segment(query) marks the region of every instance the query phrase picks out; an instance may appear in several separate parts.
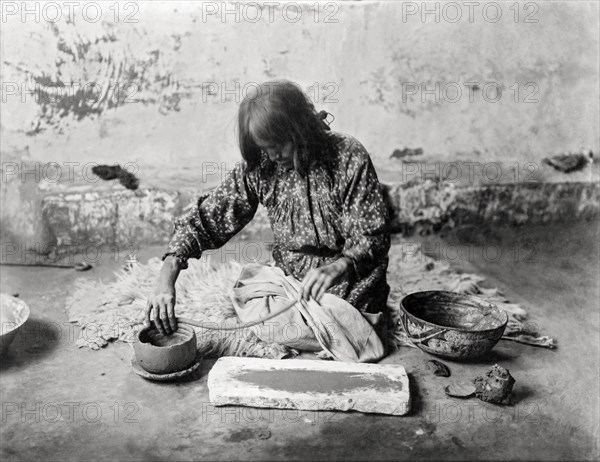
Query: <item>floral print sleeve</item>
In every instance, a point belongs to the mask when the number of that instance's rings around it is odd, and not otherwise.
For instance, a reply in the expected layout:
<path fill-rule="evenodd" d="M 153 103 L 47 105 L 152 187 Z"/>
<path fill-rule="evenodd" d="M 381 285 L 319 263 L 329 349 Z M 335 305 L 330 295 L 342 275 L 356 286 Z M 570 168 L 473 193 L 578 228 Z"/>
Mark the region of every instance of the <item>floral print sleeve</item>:
<path fill-rule="evenodd" d="M 163 256 L 163 260 L 170 255 L 175 256 L 180 262 L 180 267 L 185 270 L 188 258 L 200 258 L 202 251 L 219 248 L 225 244 L 253 218 L 258 206 L 258 200 L 253 182 L 255 176 L 244 173 L 243 163 L 238 163 L 235 168 L 217 188 L 208 194 L 201 196 L 191 210 L 175 221 L 175 233 L 169 245 L 168 250 Z"/>
<path fill-rule="evenodd" d="M 388 227 L 388 214 L 375 170 L 370 158 L 364 147 L 354 139 L 345 160 L 346 179 L 341 185 L 342 205 L 342 232 L 345 238 L 345 242 L 342 253 L 353 261 L 355 271 L 359 278 L 371 273 L 374 269 L 388 253 L 390 245 L 390 239 Z"/>

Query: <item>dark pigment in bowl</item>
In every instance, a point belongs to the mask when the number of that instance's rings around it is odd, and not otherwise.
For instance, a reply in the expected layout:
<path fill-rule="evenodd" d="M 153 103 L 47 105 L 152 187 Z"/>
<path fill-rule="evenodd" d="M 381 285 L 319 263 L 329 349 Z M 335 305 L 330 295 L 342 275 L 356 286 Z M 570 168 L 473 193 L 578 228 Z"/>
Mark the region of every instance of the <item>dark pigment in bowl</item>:
<path fill-rule="evenodd" d="M 498 328 L 505 322 L 503 314 L 493 305 L 482 300 L 477 300 L 473 297 L 469 297 L 443 292 L 430 291 L 412 294 L 406 297 L 403 301 L 406 311 L 423 320 L 439 326 L 472 331 L 480 331 Z"/>
<path fill-rule="evenodd" d="M 161 334 L 158 330 L 154 329 L 139 337 L 142 343 L 149 343 L 154 346 L 160 347 L 164 347 L 177 345 L 183 343 L 190 338 L 190 334 L 185 334 L 178 332 L 173 333 L 169 335 L 165 335 Z"/>

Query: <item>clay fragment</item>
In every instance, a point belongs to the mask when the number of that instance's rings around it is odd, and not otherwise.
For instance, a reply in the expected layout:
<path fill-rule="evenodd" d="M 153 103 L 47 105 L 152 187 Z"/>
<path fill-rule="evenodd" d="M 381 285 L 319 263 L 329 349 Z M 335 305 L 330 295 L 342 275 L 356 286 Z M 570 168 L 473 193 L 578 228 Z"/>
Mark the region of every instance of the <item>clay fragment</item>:
<path fill-rule="evenodd" d="M 111 180 L 118 179 L 121 184 L 128 189 L 135 190 L 139 187 L 139 179 L 132 173 L 123 168 L 118 165 L 111 166 L 109 165 L 97 165 L 92 168 L 92 172 L 103 180 Z"/>
<path fill-rule="evenodd" d="M 270 438 L 271 436 L 271 432 L 267 429 L 262 429 L 264 430 L 260 430 L 258 434 L 258 439 L 265 440 Z"/>
<path fill-rule="evenodd" d="M 448 396 L 460 398 L 468 398 L 474 395 L 476 391 L 475 386 L 468 384 L 458 383 L 454 383 L 445 387 L 445 392 Z"/>
<path fill-rule="evenodd" d="M 563 173 L 569 173 L 580 170 L 584 168 L 593 161 L 594 154 L 591 150 L 587 152 L 583 151 L 574 153 L 569 152 L 542 159 L 542 162 Z"/>
<path fill-rule="evenodd" d="M 483 401 L 499 404 L 508 404 L 510 394 L 512 390 L 515 380 L 510 374 L 508 370 L 496 364 L 484 375 L 475 378 L 474 383 L 476 389 L 475 393 L 478 398 Z"/>
<path fill-rule="evenodd" d="M 433 371 L 434 375 L 442 377 L 449 377 L 451 374 L 449 368 L 443 363 L 439 361 L 435 360 L 429 360 L 428 362 L 427 360 L 427 365 L 428 369 Z"/>
<path fill-rule="evenodd" d="M 401 159 L 405 157 L 409 157 L 421 155 L 423 154 L 423 149 L 421 148 L 404 148 L 403 150 L 395 149 L 391 155 L 390 156 L 391 160 L 392 159 L 396 158 Z"/>

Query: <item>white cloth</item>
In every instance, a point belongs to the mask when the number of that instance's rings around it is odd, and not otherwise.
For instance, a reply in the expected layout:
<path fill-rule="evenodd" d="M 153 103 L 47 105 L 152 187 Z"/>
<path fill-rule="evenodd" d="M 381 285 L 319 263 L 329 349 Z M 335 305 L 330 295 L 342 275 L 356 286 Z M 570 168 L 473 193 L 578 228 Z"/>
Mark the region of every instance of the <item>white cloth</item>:
<path fill-rule="evenodd" d="M 302 350 L 315 351 L 325 350 L 337 360 L 348 362 L 374 362 L 382 358 L 385 352 L 382 342 L 369 322 L 356 308 L 341 298 L 326 292 L 319 303 L 313 299 L 299 302 L 291 309 L 271 319 L 252 328 L 254 333 L 264 342 L 275 342 Z M 291 276 L 286 276 L 280 268 L 256 264 L 251 264 L 243 267 L 239 278 L 233 288 L 232 301 L 240 320 L 245 323 L 254 321 L 281 309 L 299 296 L 300 290 L 300 282 Z"/>

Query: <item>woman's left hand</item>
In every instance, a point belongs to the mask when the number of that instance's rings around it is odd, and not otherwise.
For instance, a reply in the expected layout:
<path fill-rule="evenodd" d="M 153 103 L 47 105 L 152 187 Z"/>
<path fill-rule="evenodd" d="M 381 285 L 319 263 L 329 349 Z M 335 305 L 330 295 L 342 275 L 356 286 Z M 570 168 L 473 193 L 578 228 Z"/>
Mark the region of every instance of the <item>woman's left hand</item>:
<path fill-rule="evenodd" d="M 310 270 L 302 281 L 301 294 L 303 299 L 308 300 L 311 295 L 318 302 L 325 292 L 331 287 L 339 282 L 352 269 L 352 261 L 346 257 L 343 257 L 330 264 Z"/>

